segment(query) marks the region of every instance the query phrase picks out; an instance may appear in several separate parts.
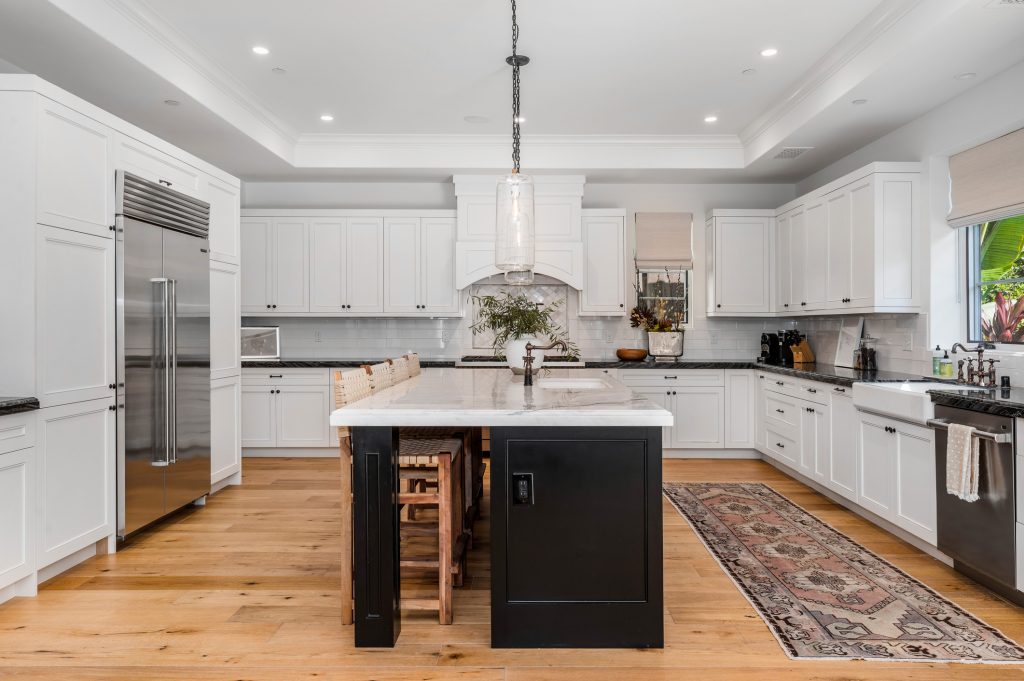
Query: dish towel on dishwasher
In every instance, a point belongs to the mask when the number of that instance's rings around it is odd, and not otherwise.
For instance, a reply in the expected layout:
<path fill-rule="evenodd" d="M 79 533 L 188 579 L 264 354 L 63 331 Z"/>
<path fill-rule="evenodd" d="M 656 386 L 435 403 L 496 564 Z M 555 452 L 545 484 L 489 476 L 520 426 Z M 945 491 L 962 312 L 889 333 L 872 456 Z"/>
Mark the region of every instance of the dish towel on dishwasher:
<path fill-rule="evenodd" d="M 946 488 L 948 493 L 968 502 L 973 502 L 979 500 L 978 491 L 980 460 L 980 441 L 974 434 L 974 427 L 958 424 L 950 424 L 948 428 L 946 474 Z"/>

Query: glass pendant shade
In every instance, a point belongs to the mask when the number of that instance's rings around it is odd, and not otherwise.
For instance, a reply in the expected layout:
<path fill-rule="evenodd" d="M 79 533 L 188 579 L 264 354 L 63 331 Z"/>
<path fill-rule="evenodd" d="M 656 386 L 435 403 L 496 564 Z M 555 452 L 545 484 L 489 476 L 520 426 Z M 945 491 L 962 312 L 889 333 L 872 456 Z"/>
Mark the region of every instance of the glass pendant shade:
<path fill-rule="evenodd" d="M 534 184 L 529 176 L 513 173 L 500 180 L 497 185 L 496 220 L 495 264 L 498 269 L 505 272 L 506 282 L 510 284 L 523 285 L 532 283 L 535 260 L 535 235 Z"/>

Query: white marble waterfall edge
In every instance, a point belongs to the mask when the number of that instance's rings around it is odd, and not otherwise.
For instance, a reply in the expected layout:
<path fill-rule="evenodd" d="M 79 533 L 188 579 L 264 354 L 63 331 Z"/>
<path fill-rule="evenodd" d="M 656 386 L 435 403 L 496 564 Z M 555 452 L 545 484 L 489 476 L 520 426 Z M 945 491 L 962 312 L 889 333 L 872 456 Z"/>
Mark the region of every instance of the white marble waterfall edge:
<path fill-rule="evenodd" d="M 541 371 L 531 388 L 524 387 L 522 377 L 502 369 L 441 368 L 426 369 L 418 376 L 332 412 L 329 423 L 333 426 L 671 426 L 674 418 L 669 411 L 634 393 L 630 388 L 602 373 L 579 370 L 561 370 Z M 594 383 L 590 388 L 565 387 L 582 379 Z M 564 381 L 549 387 L 545 387 L 546 381 Z"/>

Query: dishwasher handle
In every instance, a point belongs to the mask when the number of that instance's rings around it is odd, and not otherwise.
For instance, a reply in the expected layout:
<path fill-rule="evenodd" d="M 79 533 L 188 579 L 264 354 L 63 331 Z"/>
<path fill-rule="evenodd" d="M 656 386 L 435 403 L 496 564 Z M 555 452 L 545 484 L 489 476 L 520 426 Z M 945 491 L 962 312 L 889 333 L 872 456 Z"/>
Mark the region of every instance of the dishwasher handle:
<path fill-rule="evenodd" d="M 1013 437 L 1012 433 L 999 433 L 975 429 L 974 435 L 980 439 L 991 441 L 1000 444 L 1008 444 L 1013 442 Z M 931 428 L 939 430 L 947 430 L 951 423 L 946 419 L 929 419 L 926 424 Z"/>

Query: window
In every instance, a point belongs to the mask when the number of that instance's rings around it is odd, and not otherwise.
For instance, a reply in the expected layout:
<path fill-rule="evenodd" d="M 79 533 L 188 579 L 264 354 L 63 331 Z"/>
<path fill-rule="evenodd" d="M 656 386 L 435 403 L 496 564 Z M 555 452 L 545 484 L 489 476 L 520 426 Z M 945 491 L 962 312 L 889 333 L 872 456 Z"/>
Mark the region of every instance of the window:
<path fill-rule="evenodd" d="M 690 269 L 673 270 L 667 269 L 638 269 L 636 286 L 638 302 L 647 306 L 659 320 L 667 320 L 679 327 L 687 326 L 689 319 Z"/>
<path fill-rule="evenodd" d="M 968 288 L 968 335 L 971 341 L 989 341 L 999 343 L 1024 344 L 1024 214 L 969 227 L 968 238 L 967 280 Z"/>

